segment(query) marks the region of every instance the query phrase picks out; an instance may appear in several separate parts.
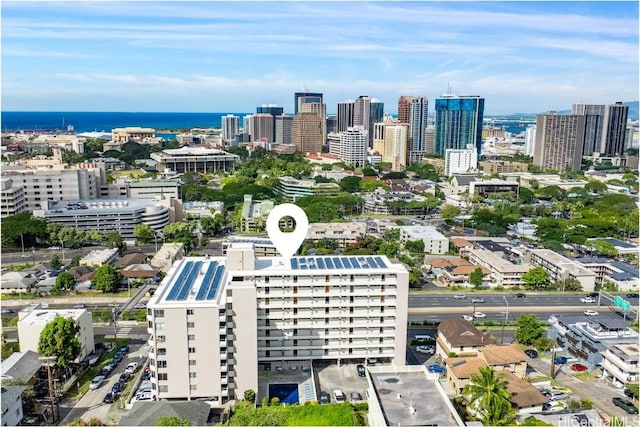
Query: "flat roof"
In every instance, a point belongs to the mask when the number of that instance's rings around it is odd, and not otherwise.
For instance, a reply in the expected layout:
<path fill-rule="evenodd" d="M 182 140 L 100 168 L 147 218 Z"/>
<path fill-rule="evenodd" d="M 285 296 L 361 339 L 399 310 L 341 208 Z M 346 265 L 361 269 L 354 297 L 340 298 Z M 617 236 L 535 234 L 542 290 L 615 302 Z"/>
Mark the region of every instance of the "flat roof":
<path fill-rule="evenodd" d="M 397 372 L 393 370 L 386 372 L 374 372 L 370 371 L 370 377 L 383 413 L 387 426 L 420 426 L 431 425 L 454 426 L 458 425 L 458 421 L 452 415 L 448 400 L 440 391 L 435 379 L 429 379 L 424 371 L 404 372 Z"/>
<path fill-rule="evenodd" d="M 76 320 L 82 316 L 88 310 L 84 309 L 58 309 L 52 310 L 34 309 L 19 320 L 19 323 L 23 324 L 44 326 L 54 320 L 59 316 L 67 318 L 70 317 Z"/>
<path fill-rule="evenodd" d="M 551 250 L 547 249 L 535 249 L 531 252 L 537 255 L 551 263 L 557 266 L 565 269 L 576 275 L 585 276 L 595 276 L 595 273 L 588 269 L 584 267 L 580 264 L 557 253 Z"/>

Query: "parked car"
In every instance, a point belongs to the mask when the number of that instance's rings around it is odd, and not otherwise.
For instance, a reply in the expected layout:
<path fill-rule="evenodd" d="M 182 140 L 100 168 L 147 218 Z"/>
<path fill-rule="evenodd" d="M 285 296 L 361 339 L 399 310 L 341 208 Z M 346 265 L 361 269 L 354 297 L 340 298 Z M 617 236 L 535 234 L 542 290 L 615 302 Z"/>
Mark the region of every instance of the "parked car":
<path fill-rule="evenodd" d="M 590 316 L 595 316 L 600 314 L 596 311 L 592 310 L 585 310 L 584 313 L 585 315 Z"/>
<path fill-rule="evenodd" d="M 485 299 L 481 297 L 475 297 L 471 299 L 472 304 L 473 303 L 485 303 Z"/>
<path fill-rule="evenodd" d="M 581 303 L 596 303 L 596 300 L 592 297 L 584 297 L 580 299 Z"/>
<path fill-rule="evenodd" d="M 21 258 L 31 258 L 32 255 L 29 253 L 25 253 L 21 255 Z"/>
<path fill-rule="evenodd" d="M 526 294 L 522 293 L 514 293 L 513 296 L 513 298 L 526 298 Z"/>
<path fill-rule="evenodd" d="M 131 374 L 126 372 L 123 372 L 120 376 L 119 381 L 126 382 L 130 380 L 131 376 Z"/>
<path fill-rule="evenodd" d="M 428 366 L 428 371 L 432 373 L 444 373 L 445 371 L 444 367 L 441 366 L 437 364 L 432 364 Z"/>
<path fill-rule="evenodd" d="M 569 395 L 568 394 L 561 391 L 555 390 L 550 390 L 546 396 L 551 401 L 563 400 L 568 399 Z"/>
<path fill-rule="evenodd" d="M 132 374 L 135 372 L 138 366 L 138 363 L 136 362 L 130 362 L 127 366 L 125 370 L 125 372 Z"/>
<path fill-rule="evenodd" d="M 566 357 L 562 356 L 559 356 L 555 358 L 554 361 L 555 364 L 566 364 L 568 360 Z"/>
<path fill-rule="evenodd" d="M 356 404 L 354 403 L 359 403 L 363 401 L 361 394 L 355 391 L 350 393 L 350 402 Z"/>
<path fill-rule="evenodd" d="M 630 401 L 626 399 L 618 397 L 613 397 L 612 401 L 614 405 L 619 407 L 629 414 L 638 414 L 638 408 Z"/>
<path fill-rule="evenodd" d="M 356 368 L 357 368 L 357 373 L 359 377 L 364 377 L 366 374 L 366 369 L 364 365 L 360 364 L 358 364 Z"/>
<path fill-rule="evenodd" d="M 105 378 L 105 376 L 101 375 L 97 375 L 99 376 L 94 377 L 91 382 L 89 386 L 90 391 L 91 390 L 94 390 L 98 388 L 101 385 Z"/>
<path fill-rule="evenodd" d="M 144 380 L 149 380 L 151 377 L 151 372 L 149 371 L 145 371 L 142 376 L 141 378 L 144 382 Z"/>
<path fill-rule="evenodd" d="M 123 345 L 123 347 L 122 345 L 118 351 L 126 353 L 130 352 L 129 351 L 129 346 L 127 345 Z"/>
<path fill-rule="evenodd" d="M 104 396 L 103 403 L 105 403 L 109 404 L 114 402 L 117 398 L 117 393 L 109 392 Z"/>
<path fill-rule="evenodd" d="M 464 294 L 455 294 L 454 297 L 454 299 L 465 299 L 466 297 L 466 295 Z"/>
<path fill-rule="evenodd" d="M 472 315 L 476 318 L 486 318 L 486 314 L 485 314 L 481 312 L 474 312 L 474 315 Z"/>
<path fill-rule="evenodd" d="M 100 374 L 101 375 L 107 377 L 109 374 L 113 369 L 113 368 L 110 363 L 101 369 Z"/>
<path fill-rule="evenodd" d="M 116 393 L 120 393 L 122 391 L 126 388 L 126 382 L 120 381 L 119 381 L 115 383 L 112 388 L 112 392 Z"/>
<path fill-rule="evenodd" d="M 583 372 L 587 370 L 588 368 L 588 367 L 582 364 L 578 363 L 575 363 L 570 366 L 571 370 L 578 372 Z"/>
<path fill-rule="evenodd" d="M 524 351 L 530 358 L 534 359 L 538 358 L 538 353 L 536 350 L 532 349 L 525 349 Z"/>
<path fill-rule="evenodd" d="M 328 392 L 322 391 L 321 390 L 319 400 L 320 404 L 326 404 L 330 403 L 330 396 Z"/>
<path fill-rule="evenodd" d="M 473 316 L 469 315 L 463 315 L 460 317 L 467 321 L 471 321 L 473 320 Z"/>
<path fill-rule="evenodd" d="M 434 354 L 435 352 L 435 348 L 432 346 L 417 346 L 416 348 L 416 352 L 427 354 Z"/>
<path fill-rule="evenodd" d="M 146 391 L 144 392 L 138 393 L 131 399 L 131 403 L 139 402 L 144 401 L 151 401 L 155 400 L 155 398 L 154 394 L 150 391 Z"/>
<path fill-rule="evenodd" d="M 640 294 L 638 293 L 627 293 L 626 296 L 628 298 L 639 298 L 640 296 Z"/>
<path fill-rule="evenodd" d="M 558 401 L 551 401 L 553 402 L 548 402 L 543 405 L 543 411 L 551 412 L 560 411 L 566 409 L 566 405 L 564 402 Z"/>
<path fill-rule="evenodd" d="M 345 401 L 346 399 L 345 395 L 344 394 L 341 390 L 337 389 L 335 390 L 333 390 L 333 396 L 336 403 L 341 403 Z"/>

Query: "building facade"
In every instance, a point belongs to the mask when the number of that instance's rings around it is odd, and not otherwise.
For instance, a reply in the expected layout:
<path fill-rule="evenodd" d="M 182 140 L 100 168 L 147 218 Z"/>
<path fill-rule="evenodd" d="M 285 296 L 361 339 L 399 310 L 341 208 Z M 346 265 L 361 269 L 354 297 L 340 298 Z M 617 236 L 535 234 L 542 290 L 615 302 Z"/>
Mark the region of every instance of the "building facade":
<path fill-rule="evenodd" d="M 411 99 L 409 114 L 408 145 L 407 161 L 408 165 L 419 164 L 426 153 L 426 130 L 428 122 L 428 99 L 422 95 Z"/>
<path fill-rule="evenodd" d="M 275 124 L 275 143 L 279 145 L 285 144 L 286 145 L 292 145 L 292 129 L 294 116 L 283 114 L 276 117 Z"/>
<path fill-rule="evenodd" d="M 627 120 L 629 107 L 621 102 L 617 102 L 614 104 L 606 106 L 604 117 L 603 139 L 600 152 L 606 156 L 623 156 L 626 148 Z"/>
<path fill-rule="evenodd" d="M 368 132 L 362 128 L 358 127 L 354 127 L 348 129 L 348 130 L 340 133 L 340 156 L 343 162 L 356 168 L 360 168 L 365 166 L 367 156 L 368 138 Z"/>
<path fill-rule="evenodd" d="M 301 112 L 296 114 L 294 117 L 292 127 L 292 144 L 296 147 L 296 151 L 304 153 L 317 153 L 322 152 L 322 147 L 324 143 L 323 138 L 323 125 L 324 121 L 317 113 L 305 113 Z"/>
<path fill-rule="evenodd" d="M 3 217 L 26 211 L 26 204 L 24 188 L 22 185 L 14 185 L 12 178 L 3 178 L 0 183 L 0 215 Z"/>
<path fill-rule="evenodd" d="M 299 92 L 295 92 L 294 95 L 294 115 L 302 111 L 302 104 L 308 103 L 312 103 L 323 104 L 323 93 Z"/>
<path fill-rule="evenodd" d="M 449 239 L 437 231 L 434 227 L 414 225 L 415 226 L 404 226 L 400 227 L 400 241 L 404 244 L 410 240 L 421 240 L 424 244 L 424 252 L 431 254 L 446 254 L 449 249 Z"/>
<path fill-rule="evenodd" d="M 301 112 L 308 113 L 313 113 L 318 115 L 322 121 L 322 136 L 323 146 L 326 142 L 327 138 L 326 108 L 326 104 L 313 103 L 309 102 L 302 104 Z"/>
<path fill-rule="evenodd" d="M 437 154 L 444 155 L 446 149 L 464 149 L 470 144 L 476 147 L 478 157 L 481 157 L 482 133 L 482 128 L 484 109 L 484 99 L 479 96 L 458 96 L 449 94 L 445 94 L 441 98 L 437 98 L 435 104 L 436 125 L 435 134 L 435 151 Z"/>
<path fill-rule="evenodd" d="M 156 170 L 163 172 L 170 170 L 179 173 L 192 172 L 209 173 L 213 173 L 220 170 L 227 171 L 232 169 L 235 164 L 239 159 L 239 156 L 220 150 L 201 147 L 183 147 L 178 149 L 166 149 L 160 152 L 151 153 L 150 158 L 156 161 Z"/>
<path fill-rule="evenodd" d="M 354 112 L 355 100 L 348 100 L 346 101 L 338 103 L 337 118 L 337 125 L 336 132 L 346 131 L 349 127 L 353 127 L 354 123 Z"/>
<path fill-rule="evenodd" d="M 533 163 L 543 169 L 553 169 L 561 173 L 567 171 L 575 171 L 580 169 L 581 165 L 585 127 L 585 116 L 577 115 L 559 115 L 554 112 L 538 115 L 536 125 L 536 137 Z"/>
<path fill-rule="evenodd" d="M 464 173 L 475 170 L 477 169 L 478 157 L 474 146 L 469 146 L 465 149 L 449 149 L 445 150 L 445 175 L 449 177 L 459 173 Z"/>
<path fill-rule="evenodd" d="M 251 244 L 240 244 L 229 249 L 226 258 L 187 258 L 175 264 L 148 304 L 148 330 L 151 335 L 150 363 L 153 381 L 159 399 L 213 397 L 222 403 L 242 396 L 246 389 L 258 390 L 258 371 L 274 371 L 281 366 L 309 366 L 312 360 L 365 362 L 368 357 L 404 366 L 405 355 L 408 294 L 408 273 L 402 265 L 392 263 L 384 256 L 360 256 L 294 257 L 288 260 L 277 257 L 256 258 Z"/>
<path fill-rule="evenodd" d="M 234 145 L 237 143 L 238 136 L 240 132 L 239 125 L 239 117 L 232 114 L 225 115 L 221 119 L 222 131 L 222 139 L 225 144 Z"/>
<path fill-rule="evenodd" d="M 290 177 L 280 177 L 279 181 L 274 190 L 277 193 L 287 200 L 295 202 L 298 198 L 312 196 L 322 196 L 327 197 L 336 196 L 340 190 L 339 184 L 333 183 L 317 183 L 312 180 L 300 180 Z"/>
<path fill-rule="evenodd" d="M 400 96 L 398 101 L 397 116 L 399 122 L 409 124 L 410 111 L 411 101 L 413 97 L 411 96 Z"/>

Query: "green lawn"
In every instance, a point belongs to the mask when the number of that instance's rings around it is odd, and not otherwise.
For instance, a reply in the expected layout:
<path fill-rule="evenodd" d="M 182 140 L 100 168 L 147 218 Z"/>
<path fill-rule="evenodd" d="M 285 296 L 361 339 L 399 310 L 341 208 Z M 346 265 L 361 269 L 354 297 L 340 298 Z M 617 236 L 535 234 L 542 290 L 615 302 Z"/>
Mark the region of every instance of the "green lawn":
<path fill-rule="evenodd" d="M 234 408 L 233 414 L 230 420 L 230 425 L 272 425 L 295 426 L 355 426 L 366 425 L 366 404 L 355 407 L 348 403 L 321 405 L 315 403 L 307 405 L 271 406 L 264 406 L 256 408 L 246 402 L 239 402 Z"/>

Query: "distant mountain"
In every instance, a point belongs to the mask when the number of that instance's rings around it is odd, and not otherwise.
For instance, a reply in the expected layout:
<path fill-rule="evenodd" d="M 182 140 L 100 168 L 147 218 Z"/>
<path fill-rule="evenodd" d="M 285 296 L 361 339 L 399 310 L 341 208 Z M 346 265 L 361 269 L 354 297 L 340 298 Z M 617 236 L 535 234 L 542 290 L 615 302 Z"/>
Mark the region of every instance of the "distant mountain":
<path fill-rule="evenodd" d="M 622 103 L 629 106 L 628 119 L 635 120 L 640 120 L 639 107 L 639 101 L 634 101 L 624 102 Z M 515 113 L 499 116 L 506 118 L 519 118 L 523 117 L 526 118 L 531 117 L 535 117 L 539 114 L 545 114 L 546 112 L 534 113 Z M 557 114 L 571 114 L 571 109 L 565 110 L 556 111 Z"/>

